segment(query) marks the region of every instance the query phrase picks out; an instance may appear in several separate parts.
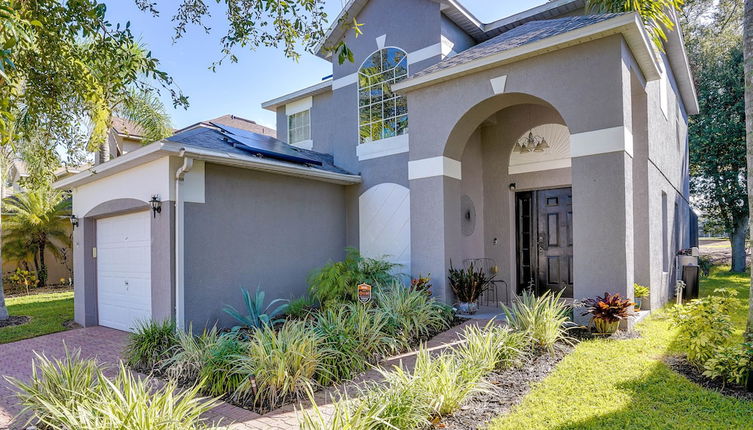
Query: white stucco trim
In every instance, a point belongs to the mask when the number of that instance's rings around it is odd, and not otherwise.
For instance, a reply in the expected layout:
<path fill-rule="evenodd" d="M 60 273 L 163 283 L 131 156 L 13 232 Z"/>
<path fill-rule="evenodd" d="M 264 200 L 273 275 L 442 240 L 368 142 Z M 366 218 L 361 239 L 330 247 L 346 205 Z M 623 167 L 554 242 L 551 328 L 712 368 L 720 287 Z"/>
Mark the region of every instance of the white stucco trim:
<path fill-rule="evenodd" d="M 352 73 L 333 80 L 332 85 L 332 89 L 335 90 L 351 85 L 357 84 L 357 73 Z"/>
<path fill-rule="evenodd" d="M 287 116 L 293 115 L 297 113 L 303 112 L 312 108 L 313 104 L 313 98 L 310 96 L 294 101 L 285 105 L 285 111 Z"/>
<path fill-rule="evenodd" d="M 440 37 L 442 59 L 458 54 L 454 50 L 455 43 L 442 34 Z"/>
<path fill-rule="evenodd" d="M 564 159 L 550 160 L 528 163 L 520 165 L 513 165 L 509 166 L 508 171 L 509 174 L 518 174 L 539 171 L 541 171 L 571 167 L 571 159 Z"/>
<path fill-rule="evenodd" d="M 441 43 L 436 43 L 436 44 L 408 53 L 408 64 L 410 65 L 438 56 L 442 55 L 443 52 Z"/>
<path fill-rule="evenodd" d="M 408 164 L 408 174 L 409 180 L 441 176 L 446 176 L 460 180 L 462 176 L 461 162 L 444 156 L 438 156 L 423 159 L 410 161 Z"/>
<path fill-rule="evenodd" d="M 506 84 L 507 76 L 508 75 L 504 75 L 494 78 L 490 79 L 491 86 L 493 91 L 496 95 L 504 93 Z"/>
<path fill-rule="evenodd" d="M 261 107 L 274 112 L 279 107 L 302 98 L 324 93 L 331 91 L 333 83 L 332 79 L 329 78 L 318 83 L 282 96 L 276 98 L 262 103 Z"/>
<path fill-rule="evenodd" d="M 621 126 L 616 127 L 573 134 L 570 139 L 572 157 L 579 157 L 614 152 L 623 151 L 633 156 L 633 137 L 631 132 L 627 127 Z"/>
<path fill-rule="evenodd" d="M 411 251 L 410 234 L 410 190 L 402 185 L 391 183 L 381 183 L 370 188 L 360 195 L 358 200 L 359 208 L 359 250 L 363 256 L 371 258 L 385 258 L 389 261 L 401 265 L 396 272 L 405 273 L 410 273 L 410 255 Z"/>
<path fill-rule="evenodd" d="M 386 39 L 387 35 L 385 34 L 377 37 L 376 36 L 376 41 L 377 47 L 379 50 L 383 49 L 385 46 Z"/>
<path fill-rule="evenodd" d="M 205 162 L 202 160 L 195 160 L 192 165 L 191 169 L 183 175 L 183 183 L 181 187 L 182 197 L 183 201 L 194 203 L 205 203 Z"/>
<path fill-rule="evenodd" d="M 397 136 L 393 137 L 371 142 L 359 144 L 356 148 L 356 152 L 359 160 L 366 160 L 402 153 L 408 152 L 409 148 L 409 135 L 407 134 Z"/>

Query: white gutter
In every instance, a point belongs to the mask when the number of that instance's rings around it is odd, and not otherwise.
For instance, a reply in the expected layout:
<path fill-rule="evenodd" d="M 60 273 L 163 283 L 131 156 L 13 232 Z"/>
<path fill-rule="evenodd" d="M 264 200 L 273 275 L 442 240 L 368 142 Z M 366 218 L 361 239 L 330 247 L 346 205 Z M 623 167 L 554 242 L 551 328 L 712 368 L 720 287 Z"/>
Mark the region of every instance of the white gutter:
<path fill-rule="evenodd" d="M 185 308 L 184 299 L 185 262 L 184 257 L 184 204 L 183 197 L 180 191 L 186 173 L 190 171 L 193 165 L 193 158 L 185 156 L 185 149 L 180 149 L 180 156 L 183 157 L 183 165 L 176 171 L 175 180 L 175 316 L 176 328 L 181 331 L 185 331 L 185 319 L 184 312 Z"/>

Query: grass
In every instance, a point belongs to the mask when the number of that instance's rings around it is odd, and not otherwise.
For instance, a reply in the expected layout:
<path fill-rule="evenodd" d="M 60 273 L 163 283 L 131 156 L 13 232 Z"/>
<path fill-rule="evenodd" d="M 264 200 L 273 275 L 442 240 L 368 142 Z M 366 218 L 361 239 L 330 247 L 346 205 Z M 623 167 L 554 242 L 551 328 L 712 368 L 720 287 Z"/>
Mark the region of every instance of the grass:
<path fill-rule="evenodd" d="M 491 430 L 639 428 L 644 429 L 685 429 L 692 428 L 715 429 L 750 428 L 753 414 L 753 402 L 734 399 L 700 387 L 668 368 L 662 360 L 662 356 L 680 353 L 679 346 L 675 343 L 676 329 L 672 329 L 664 314 L 660 310 L 638 326 L 642 338 L 622 341 L 596 340 L 583 342 L 559 364 L 555 371 L 535 386 L 522 402 L 507 415 L 499 417 L 488 426 Z M 745 306 L 747 302 L 749 275 L 727 273 L 728 268 L 717 267 L 701 284 L 701 295 L 710 294 L 716 288 L 726 287 L 737 290 L 740 306 L 733 318 L 741 336 L 745 321 Z"/>
<path fill-rule="evenodd" d="M 63 331 L 68 329 L 62 324 L 66 321 L 73 319 L 73 291 L 39 294 L 7 298 L 6 303 L 10 315 L 19 316 L 28 316 L 32 318 L 27 324 L 0 328 L 0 344 L 7 343 L 38 336 Z"/>

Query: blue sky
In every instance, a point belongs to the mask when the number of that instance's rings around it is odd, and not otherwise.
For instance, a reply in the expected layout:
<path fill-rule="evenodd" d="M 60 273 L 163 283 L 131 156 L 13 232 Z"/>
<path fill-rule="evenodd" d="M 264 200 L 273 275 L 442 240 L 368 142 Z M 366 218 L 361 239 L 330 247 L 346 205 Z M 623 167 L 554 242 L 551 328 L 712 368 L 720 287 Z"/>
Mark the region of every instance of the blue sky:
<path fill-rule="evenodd" d="M 112 23 L 130 21 L 132 30 L 161 62 L 161 68 L 172 76 L 178 85 L 189 98 L 190 104 L 189 110 L 173 109 L 168 96 L 162 97 L 169 108 L 174 127 L 178 128 L 200 121 L 227 114 L 234 114 L 270 127 L 275 127 L 274 113 L 261 109 L 262 102 L 315 83 L 332 72 L 329 63 L 310 54 L 304 54 L 298 63 L 286 57 L 280 49 L 261 48 L 255 51 L 238 50 L 239 63 L 225 62 L 213 72 L 209 68 L 212 63 L 220 58 L 220 38 L 224 33 L 224 18 L 220 12 L 211 19 L 212 33 L 206 34 L 200 27 L 190 27 L 188 35 L 172 43 L 173 26 L 170 20 L 180 0 L 162 0 L 157 2 L 161 15 L 156 18 L 137 9 L 134 0 L 106 0 L 108 18 Z M 460 0 L 464 5 L 482 21 L 489 22 L 543 3 L 547 0 Z M 326 0 L 326 10 L 331 19 L 337 16 L 346 0 Z"/>

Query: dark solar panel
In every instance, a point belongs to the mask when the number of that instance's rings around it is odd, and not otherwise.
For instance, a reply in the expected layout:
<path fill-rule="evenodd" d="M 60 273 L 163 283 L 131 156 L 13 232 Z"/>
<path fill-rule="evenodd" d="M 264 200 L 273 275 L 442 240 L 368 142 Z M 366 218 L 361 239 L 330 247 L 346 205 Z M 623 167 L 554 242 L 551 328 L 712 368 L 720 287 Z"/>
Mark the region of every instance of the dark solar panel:
<path fill-rule="evenodd" d="M 237 147 L 243 149 L 252 153 L 279 160 L 302 164 L 308 164 L 321 166 L 322 162 L 311 157 L 299 151 L 294 147 L 272 137 L 228 126 L 222 124 L 212 123 L 215 126 L 221 129 L 224 135 L 238 143 Z"/>

